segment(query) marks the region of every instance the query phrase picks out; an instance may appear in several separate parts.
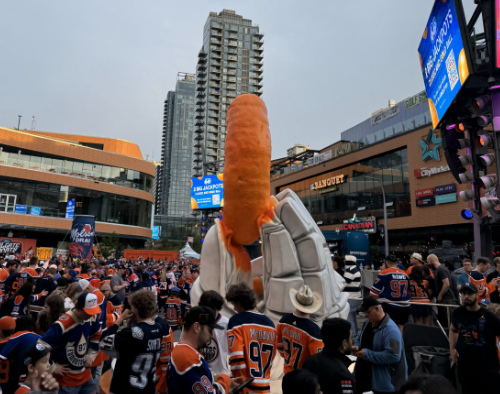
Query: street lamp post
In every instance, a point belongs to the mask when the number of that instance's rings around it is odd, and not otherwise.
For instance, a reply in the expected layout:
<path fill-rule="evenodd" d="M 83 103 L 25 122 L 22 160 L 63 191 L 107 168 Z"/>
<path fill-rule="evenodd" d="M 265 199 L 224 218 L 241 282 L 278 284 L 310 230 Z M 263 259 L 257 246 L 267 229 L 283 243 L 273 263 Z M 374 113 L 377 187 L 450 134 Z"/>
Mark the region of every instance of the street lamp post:
<path fill-rule="evenodd" d="M 384 223 L 384 241 L 385 255 L 387 256 L 389 253 L 389 247 L 388 230 L 387 213 L 386 198 L 383 183 L 381 180 L 375 177 L 364 175 L 365 178 L 369 178 L 373 179 L 378 182 L 379 182 L 382 190 L 383 200 Z"/>

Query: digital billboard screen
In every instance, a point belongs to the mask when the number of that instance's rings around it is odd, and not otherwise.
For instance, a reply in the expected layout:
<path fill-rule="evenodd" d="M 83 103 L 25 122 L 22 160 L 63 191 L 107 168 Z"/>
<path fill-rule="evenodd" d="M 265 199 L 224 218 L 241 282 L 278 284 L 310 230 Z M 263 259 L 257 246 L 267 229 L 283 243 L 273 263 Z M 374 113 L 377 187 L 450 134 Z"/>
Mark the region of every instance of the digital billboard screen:
<path fill-rule="evenodd" d="M 429 104 L 433 127 L 436 128 L 457 95 L 469 75 L 468 45 L 465 45 L 460 27 L 466 24 L 465 23 L 462 9 L 457 10 L 455 0 L 436 0 L 426 26 L 418 49 L 424 82 Z"/>
<path fill-rule="evenodd" d="M 191 208 L 194 210 L 199 209 L 218 208 L 223 206 L 223 174 L 216 174 L 218 175 L 213 175 L 201 177 L 191 178 Z"/>

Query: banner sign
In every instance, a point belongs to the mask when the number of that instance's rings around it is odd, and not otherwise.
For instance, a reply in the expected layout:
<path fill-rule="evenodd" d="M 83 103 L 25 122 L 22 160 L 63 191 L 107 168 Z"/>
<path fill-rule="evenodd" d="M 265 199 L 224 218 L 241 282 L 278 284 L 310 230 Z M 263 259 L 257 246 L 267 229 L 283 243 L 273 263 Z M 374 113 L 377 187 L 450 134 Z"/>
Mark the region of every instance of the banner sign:
<path fill-rule="evenodd" d="M 469 75 L 469 69 L 467 61 L 466 52 L 462 38 L 460 27 L 460 20 L 458 19 L 455 0 L 436 0 L 433 7 L 418 49 L 424 82 L 428 99 L 433 128 L 436 128 L 457 95 Z"/>
<path fill-rule="evenodd" d="M 29 214 L 32 215 L 40 216 L 41 214 L 41 207 L 36 207 L 32 206 L 31 208 L 30 206 L 30 210 Z"/>
<path fill-rule="evenodd" d="M 383 110 L 372 115 L 371 120 L 371 124 L 372 126 L 382 122 L 396 115 L 400 112 L 399 106 L 395 105 L 385 110 Z"/>
<path fill-rule="evenodd" d="M 191 210 L 223 207 L 223 175 L 221 174 L 191 178 Z"/>
<path fill-rule="evenodd" d="M 333 157 L 332 150 L 330 150 L 328 151 L 323 153 L 312 157 L 306 160 L 309 167 L 310 166 L 316 165 L 324 161 L 330 160 Z"/>
<path fill-rule="evenodd" d="M 27 205 L 22 205 L 16 204 L 15 209 L 15 213 L 18 214 L 26 214 L 27 210 Z"/>
<path fill-rule="evenodd" d="M 425 198 L 420 198 L 416 199 L 416 206 L 419 207 L 424 207 L 431 206 L 435 205 L 435 197 L 423 197 Z"/>
<path fill-rule="evenodd" d="M 53 249 L 51 248 L 37 248 L 37 256 L 40 261 L 46 261 L 50 259 L 53 253 Z"/>
<path fill-rule="evenodd" d="M 74 258 L 85 259 L 90 259 L 92 256 L 92 248 L 94 239 L 95 225 L 95 221 L 94 216 L 75 216 L 73 220 L 70 236 L 69 255 Z"/>
<path fill-rule="evenodd" d="M 0 254 L 4 255 L 19 254 L 24 255 L 30 253 L 34 253 L 36 248 L 36 239 L 30 239 L 4 238 L 0 238 Z"/>
<path fill-rule="evenodd" d="M 152 229 L 152 238 L 158 240 L 160 239 L 161 231 L 161 226 L 153 226 Z"/>
<path fill-rule="evenodd" d="M 443 185 L 435 187 L 435 194 L 440 195 L 440 194 L 444 194 L 456 192 L 456 184 L 451 184 Z"/>
<path fill-rule="evenodd" d="M 376 224 L 376 218 L 372 216 L 368 217 L 358 218 L 356 213 L 353 217 L 347 220 L 344 220 L 343 229 L 345 231 L 351 231 L 358 230 L 371 233 L 375 233 L 377 229 Z"/>
<path fill-rule="evenodd" d="M 449 194 L 444 194 L 436 196 L 435 201 L 436 204 L 441 204 L 445 203 L 456 202 L 457 201 L 457 197 L 456 193 L 451 193 Z"/>
<path fill-rule="evenodd" d="M 74 215 L 75 205 L 75 199 L 71 199 L 67 201 L 66 211 L 65 218 L 68 219 L 73 219 Z"/>
<path fill-rule="evenodd" d="M 429 196 L 432 196 L 434 193 L 434 188 L 430 187 L 431 188 L 420 189 L 415 191 L 415 197 L 418 198 Z"/>
<path fill-rule="evenodd" d="M 423 91 L 405 100 L 405 110 L 407 110 L 423 102 L 427 101 L 427 95 L 425 91 Z"/>

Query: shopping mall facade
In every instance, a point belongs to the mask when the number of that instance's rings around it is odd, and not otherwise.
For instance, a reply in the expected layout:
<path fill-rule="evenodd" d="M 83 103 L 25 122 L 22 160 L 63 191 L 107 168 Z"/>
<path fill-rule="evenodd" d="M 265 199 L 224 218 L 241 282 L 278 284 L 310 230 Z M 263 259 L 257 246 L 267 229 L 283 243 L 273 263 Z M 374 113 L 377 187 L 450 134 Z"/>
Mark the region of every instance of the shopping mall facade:
<path fill-rule="evenodd" d="M 57 248 L 62 240 L 67 241 L 72 221 L 67 214 L 69 205 L 74 215 L 91 215 L 95 217 L 97 241 L 116 232 L 123 246 L 142 247 L 147 239 L 151 238 L 151 217 L 154 198 L 151 190 L 155 173 L 154 165 L 144 160 L 137 145 L 123 140 L 0 128 L 0 243 L 7 239 L 35 239 L 37 247 Z"/>
<path fill-rule="evenodd" d="M 287 188 L 294 190 L 315 220 L 329 242 L 342 238 L 342 232 L 359 230 L 371 232 L 370 243 L 383 246 L 384 222 L 382 184 L 386 195 L 387 220 L 390 252 L 407 259 L 412 252 L 419 252 L 426 255 L 429 250 L 441 246 L 446 239 L 471 256 L 474 239 L 472 222 L 464 220 L 461 215 L 462 209 L 472 209 L 472 204 L 461 200 L 459 192 L 471 186 L 458 184 L 450 172 L 445 159 L 439 130 L 432 130 L 431 122 L 425 93 L 423 92 L 408 99 L 376 112 L 368 119 L 341 134 L 341 141 L 324 148 L 316 155 L 280 169 L 276 165 L 271 177 L 271 194 L 276 194 Z"/>

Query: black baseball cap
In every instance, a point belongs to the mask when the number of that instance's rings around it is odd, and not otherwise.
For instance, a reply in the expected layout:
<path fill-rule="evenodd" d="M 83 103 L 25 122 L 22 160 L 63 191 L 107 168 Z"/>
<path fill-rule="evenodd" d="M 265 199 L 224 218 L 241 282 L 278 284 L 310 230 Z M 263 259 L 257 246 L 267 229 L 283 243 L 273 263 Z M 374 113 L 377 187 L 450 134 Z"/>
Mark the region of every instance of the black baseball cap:
<path fill-rule="evenodd" d="M 219 329 L 225 329 L 216 323 L 215 314 L 214 310 L 212 308 L 204 306 L 197 306 L 192 308 L 191 308 L 185 316 L 184 320 L 185 324 L 191 325 L 197 322 L 202 325 L 208 325 L 214 328 Z"/>
<path fill-rule="evenodd" d="M 470 291 L 477 294 L 478 292 L 477 287 L 472 283 L 468 282 L 464 284 L 463 284 L 460 289 L 459 292 L 463 292 L 466 288 L 469 292 Z"/>
<path fill-rule="evenodd" d="M 391 255 L 386 256 L 386 261 L 393 262 L 391 263 L 396 263 L 398 261 L 396 256 L 391 254 Z"/>
<path fill-rule="evenodd" d="M 23 362 L 26 367 L 30 365 L 34 365 L 38 361 L 46 355 L 51 352 L 52 349 L 50 345 L 40 340 L 39 340 L 29 348 L 25 354 Z"/>
<path fill-rule="evenodd" d="M 365 312 L 370 308 L 374 306 L 381 305 L 379 301 L 373 297 L 369 296 L 363 299 L 359 308 L 358 309 L 359 312 Z"/>

